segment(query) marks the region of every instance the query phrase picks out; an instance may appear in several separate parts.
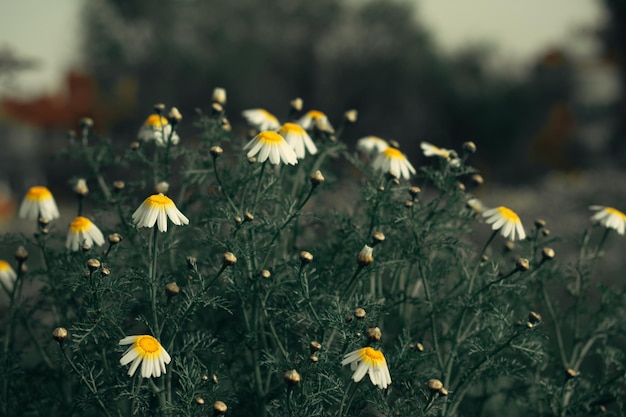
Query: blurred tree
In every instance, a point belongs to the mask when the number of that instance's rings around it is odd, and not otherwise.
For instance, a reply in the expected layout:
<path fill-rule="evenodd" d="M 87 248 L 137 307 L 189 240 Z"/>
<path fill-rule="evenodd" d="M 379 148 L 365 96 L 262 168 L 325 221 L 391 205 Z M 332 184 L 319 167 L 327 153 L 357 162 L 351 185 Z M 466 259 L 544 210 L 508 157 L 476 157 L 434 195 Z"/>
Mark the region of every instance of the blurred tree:
<path fill-rule="evenodd" d="M 538 71 L 528 79 L 489 72 L 485 65 L 490 52 L 485 46 L 471 48 L 456 56 L 448 57 L 440 53 L 419 21 L 414 2 L 375 0 L 362 1 L 322 0 L 315 2 L 298 2 L 290 0 L 248 0 L 224 1 L 176 0 L 156 5 L 148 0 L 94 0 L 86 4 L 84 24 L 86 29 L 85 62 L 90 72 L 105 86 L 114 84 L 121 75 L 133 75 L 138 81 L 138 100 L 149 113 L 152 103 L 162 102 L 179 107 L 187 115 L 192 115 L 195 108 L 207 108 L 213 86 L 225 87 L 228 91 L 228 109 L 232 123 L 241 125 L 240 110 L 252 107 L 265 107 L 280 118 L 285 117 L 289 100 L 300 95 L 304 100 L 306 109 L 316 108 L 325 111 L 336 124 L 347 108 L 359 109 L 359 121 L 348 133 L 347 141 L 372 134 L 399 141 L 410 158 L 417 158 L 421 140 L 455 148 L 467 140 L 475 140 L 481 148 L 482 166 L 489 166 L 499 179 L 529 178 L 528 168 L 518 163 L 528 161 L 533 136 L 542 129 L 557 98 L 567 97 L 571 88 L 568 78 L 549 77 L 553 82 L 545 82 L 545 72 Z M 130 141 L 145 114 L 132 114 L 117 127 Z"/>

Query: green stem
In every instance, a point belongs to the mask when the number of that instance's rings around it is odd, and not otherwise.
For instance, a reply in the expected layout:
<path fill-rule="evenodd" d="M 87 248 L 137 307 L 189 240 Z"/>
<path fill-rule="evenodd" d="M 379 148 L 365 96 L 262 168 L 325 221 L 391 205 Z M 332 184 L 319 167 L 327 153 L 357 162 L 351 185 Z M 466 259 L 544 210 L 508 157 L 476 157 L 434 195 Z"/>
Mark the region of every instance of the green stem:
<path fill-rule="evenodd" d="M 156 225 L 152 229 L 152 235 L 149 249 L 150 255 L 149 273 L 148 274 L 151 287 L 151 304 L 152 312 L 154 337 L 158 339 L 160 338 L 160 329 L 158 320 L 157 307 L 158 284 L 157 279 L 158 240 L 158 233 Z"/>
<path fill-rule="evenodd" d="M 252 213 L 254 213 L 256 206 L 260 189 L 261 188 L 261 184 L 264 171 L 267 164 L 267 161 L 263 162 L 263 163 L 260 171 L 256 189 L 253 201 L 252 208 Z"/>

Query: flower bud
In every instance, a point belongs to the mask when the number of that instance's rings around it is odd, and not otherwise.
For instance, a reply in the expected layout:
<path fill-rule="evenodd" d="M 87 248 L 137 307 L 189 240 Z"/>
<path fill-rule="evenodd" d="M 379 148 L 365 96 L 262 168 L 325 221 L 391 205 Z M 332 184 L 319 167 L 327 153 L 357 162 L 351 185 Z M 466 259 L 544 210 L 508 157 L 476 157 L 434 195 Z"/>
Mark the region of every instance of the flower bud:
<path fill-rule="evenodd" d="M 76 195 L 80 197 L 84 197 L 89 194 L 89 190 L 86 181 L 86 180 L 81 178 L 77 180 L 76 184 L 74 185 L 73 190 Z"/>
<path fill-rule="evenodd" d="M 59 343 L 61 343 L 65 340 L 66 340 L 68 336 L 68 332 L 66 328 L 62 327 L 58 327 L 53 330 L 52 335 L 55 340 Z"/>
<path fill-rule="evenodd" d="M 411 186 L 408 191 L 412 198 L 413 199 L 414 199 L 418 196 L 421 191 L 421 188 L 417 186 Z"/>
<path fill-rule="evenodd" d="M 317 170 L 316 172 L 311 175 L 310 180 L 313 187 L 315 187 L 324 183 L 325 179 L 323 175 L 320 170 Z"/>
<path fill-rule="evenodd" d="M 302 110 L 303 106 L 303 99 L 298 97 L 290 101 L 290 105 L 293 111 L 298 112 Z"/>
<path fill-rule="evenodd" d="M 533 222 L 537 230 L 544 228 L 546 225 L 546 221 L 542 219 L 537 219 Z"/>
<path fill-rule="evenodd" d="M 504 252 L 510 252 L 514 251 L 516 246 L 514 242 L 510 241 L 506 241 L 504 244 Z"/>
<path fill-rule="evenodd" d="M 219 114 L 223 113 L 223 106 L 219 103 L 215 102 L 211 104 L 212 114 L 215 115 L 219 115 Z"/>
<path fill-rule="evenodd" d="M 211 377 L 211 381 L 212 383 L 217 385 L 218 383 L 218 378 L 216 374 L 212 374 Z"/>
<path fill-rule="evenodd" d="M 300 383 L 301 381 L 301 377 L 299 373 L 294 369 L 293 369 L 286 372 L 285 371 L 284 378 L 285 382 L 289 385 L 296 385 Z"/>
<path fill-rule="evenodd" d="M 89 129 L 93 127 L 94 123 L 93 119 L 92 119 L 88 117 L 84 117 L 80 119 L 80 124 L 81 128 L 85 129 Z"/>
<path fill-rule="evenodd" d="M 180 289 L 176 282 L 172 282 L 165 285 L 165 290 L 168 297 L 172 297 L 177 295 L 180 293 Z"/>
<path fill-rule="evenodd" d="M 187 258 L 186 256 L 186 261 L 187 267 L 191 270 L 195 270 L 197 266 L 197 260 L 196 258 L 192 256 L 188 256 Z"/>
<path fill-rule="evenodd" d="M 227 96 L 225 88 L 217 87 L 213 89 L 212 97 L 212 101 L 219 103 L 222 105 L 225 105 L 227 101 Z"/>
<path fill-rule="evenodd" d="M 201 397 L 197 397 L 195 400 L 196 404 L 199 405 L 204 405 L 205 403 L 204 399 Z"/>
<path fill-rule="evenodd" d="M 358 319 L 362 319 L 366 317 L 366 311 L 362 308 L 356 308 L 354 311 L 354 317 L 356 317 Z"/>
<path fill-rule="evenodd" d="M 464 184 L 460 182 L 456 182 L 455 185 L 455 186 L 458 190 L 463 192 L 466 191 L 466 188 Z"/>
<path fill-rule="evenodd" d="M 232 266 L 236 264 L 237 260 L 236 256 L 231 252 L 225 252 L 223 255 L 223 264 L 226 266 Z"/>
<path fill-rule="evenodd" d="M 299 255 L 300 260 L 303 265 L 311 263 L 313 259 L 313 255 L 310 252 L 306 251 L 301 251 Z"/>
<path fill-rule="evenodd" d="M 123 240 L 122 236 L 118 233 L 113 233 L 108 236 L 108 240 L 110 245 L 114 245 L 118 244 Z"/>
<path fill-rule="evenodd" d="M 414 202 L 411 200 L 407 200 L 404 202 L 404 206 L 407 208 L 412 208 L 414 206 Z"/>
<path fill-rule="evenodd" d="M 16 260 L 20 263 L 24 262 L 28 259 L 29 255 L 28 251 L 23 247 L 25 246 L 19 246 L 16 251 L 14 256 Z"/>
<path fill-rule="evenodd" d="M 319 342 L 315 341 L 311 341 L 309 345 L 310 353 L 315 353 L 321 350 L 322 345 Z"/>
<path fill-rule="evenodd" d="M 380 232 L 377 231 L 372 234 L 373 246 L 377 244 L 382 243 L 385 239 L 385 235 L 381 232 Z"/>
<path fill-rule="evenodd" d="M 438 393 L 442 396 L 446 396 L 450 393 L 449 392 L 445 387 L 441 387 L 438 391 Z"/>
<path fill-rule="evenodd" d="M 271 272 L 267 269 L 262 269 L 259 274 L 262 278 L 267 279 L 271 278 Z"/>
<path fill-rule="evenodd" d="M 98 259 L 92 258 L 87 261 L 87 265 L 90 271 L 93 272 L 100 268 L 101 267 L 101 263 Z"/>
<path fill-rule="evenodd" d="M 367 245 L 365 245 L 357 255 L 357 260 L 358 264 L 362 267 L 370 265 L 374 261 L 373 254 L 373 248 Z"/>
<path fill-rule="evenodd" d="M 382 337 L 382 333 L 379 327 L 371 327 L 366 330 L 366 334 L 369 341 L 375 342 L 379 341 Z"/>
<path fill-rule="evenodd" d="M 113 186 L 116 191 L 120 191 L 125 188 L 125 184 L 124 181 L 114 181 L 113 184 Z"/>
<path fill-rule="evenodd" d="M 431 392 L 438 392 L 443 388 L 443 384 L 440 380 L 436 379 L 429 379 L 427 382 L 427 386 Z"/>
<path fill-rule="evenodd" d="M 105 267 L 102 267 L 100 271 L 100 273 L 104 276 L 109 276 L 111 272 L 109 268 Z"/>
<path fill-rule="evenodd" d="M 572 379 L 578 376 L 579 374 L 576 370 L 569 368 L 567 369 L 566 370 L 566 378 L 567 380 Z"/>
<path fill-rule="evenodd" d="M 210 148 L 210 152 L 213 157 L 216 158 L 222 155 L 224 149 L 219 146 L 213 146 Z"/>
<path fill-rule="evenodd" d="M 91 250 L 91 245 L 87 243 L 85 243 L 81 246 L 81 250 L 86 253 L 87 252 Z"/>
<path fill-rule="evenodd" d="M 530 267 L 529 260 L 525 258 L 518 258 L 516 262 L 516 269 L 519 271 L 523 272 L 528 271 Z"/>
<path fill-rule="evenodd" d="M 154 112 L 160 115 L 164 112 L 166 107 L 165 104 L 161 103 L 156 103 L 158 104 L 154 104 L 153 107 Z"/>
<path fill-rule="evenodd" d="M 544 229 L 541 229 L 541 232 L 544 237 L 546 237 L 550 235 L 550 230 L 546 228 L 542 228 Z"/>
<path fill-rule="evenodd" d="M 350 123 L 354 123 L 357 121 L 358 117 L 358 111 L 355 109 L 350 109 L 344 113 L 344 117 L 346 121 Z"/>
<path fill-rule="evenodd" d="M 132 141 L 129 146 L 131 150 L 137 150 L 139 149 L 141 145 L 139 141 Z"/>
<path fill-rule="evenodd" d="M 248 211 L 247 210 L 244 214 L 244 221 L 249 222 L 254 220 L 254 215 Z"/>
<path fill-rule="evenodd" d="M 473 174 L 470 178 L 472 185 L 476 187 L 482 185 L 484 182 L 484 180 L 482 176 L 478 174 Z"/>
<path fill-rule="evenodd" d="M 179 123 L 182 119 L 183 118 L 181 113 L 180 112 L 176 107 L 172 107 L 169 113 L 168 114 L 168 118 L 170 122 L 170 123 L 175 124 Z"/>
<path fill-rule="evenodd" d="M 313 363 L 317 363 L 319 361 L 319 357 L 315 354 L 311 354 L 309 357 L 310 362 Z"/>
<path fill-rule="evenodd" d="M 552 260 L 555 256 L 555 252 L 552 248 L 546 247 L 542 249 L 542 259 L 547 261 L 548 260 Z"/>
<path fill-rule="evenodd" d="M 466 153 L 471 154 L 472 154 L 476 152 L 477 148 L 474 142 L 470 141 L 466 141 L 468 142 L 463 143 L 463 149 Z"/>
<path fill-rule="evenodd" d="M 542 321 L 542 318 L 540 314 L 533 311 L 531 311 L 528 316 L 528 321 L 533 324 L 536 324 Z"/>
<path fill-rule="evenodd" d="M 424 347 L 422 343 L 418 342 L 416 342 L 415 345 L 415 350 L 419 351 L 417 352 L 422 352 L 424 351 Z"/>
<path fill-rule="evenodd" d="M 169 186 L 170 187 L 169 183 L 165 181 L 163 181 L 156 184 L 155 189 L 156 193 L 162 194 L 166 195 L 169 190 Z"/>
<path fill-rule="evenodd" d="M 228 408 L 226 404 L 223 402 L 218 400 L 214 402 L 213 407 L 214 415 L 222 415 L 226 413 Z"/>

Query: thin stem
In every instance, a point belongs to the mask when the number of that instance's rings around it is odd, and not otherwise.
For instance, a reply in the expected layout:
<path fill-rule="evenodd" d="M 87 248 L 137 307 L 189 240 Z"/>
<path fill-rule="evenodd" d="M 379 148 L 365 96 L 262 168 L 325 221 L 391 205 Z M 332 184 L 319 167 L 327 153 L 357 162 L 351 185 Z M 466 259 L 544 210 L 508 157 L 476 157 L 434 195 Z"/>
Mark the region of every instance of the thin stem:
<path fill-rule="evenodd" d="M 215 177 L 222 192 L 226 198 L 234 212 L 237 213 L 238 211 L 237 207 L 234 203 L 227 190 L 223 185 L 217 168 L 217 158 L 213 156 L 213 164 Z"/>
<path fill-rule="evenodd" d="M 153 329 L 154 335 L 158 340 L 160 337 L 160 330 L 157 311 L 157 296 L 158 292 L 157 273 L 158 245 L 158 232 L 156 226 L 152 228 L 152 237 L 149 249 L 150 253 L 149 277 L 151 288 L 151 304 L 153 319 Z"/>
<path fill-rule="evenodd" d="M 268 161 L 264 161 L 262 165 L 260 172 L 258 181 L 253 201 L 252 208 L 252 213 L 254 213 L 256 206 L 260 189 L 261 188 L 261 184 L 264 171 Z"/>
<path fill-rule="evenodd" d="M 562 364 L 566 369 L 569 368 L 568 361 L 566 355 L 562 336 L 559 321 L 549 297 L 549 296 L 545 287 L 541 281 L 538 282 L 540 286 L 543 300 L 548 310 L 551 320 L 554 324 L 555 332 L 560 355 Z"/>

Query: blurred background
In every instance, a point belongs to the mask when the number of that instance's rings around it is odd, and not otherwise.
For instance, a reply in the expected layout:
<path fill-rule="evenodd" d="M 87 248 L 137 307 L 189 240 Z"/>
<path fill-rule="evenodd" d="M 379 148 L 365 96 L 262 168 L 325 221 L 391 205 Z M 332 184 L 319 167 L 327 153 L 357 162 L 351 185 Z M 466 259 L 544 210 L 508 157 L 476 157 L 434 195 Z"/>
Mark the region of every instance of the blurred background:
<path fill-rule="evenodd" d="M 227 112 L 232 125 L 244 129 L 240 110 L 262 106 L 284 120 L 290 99 L 302 96 L 305 110 L 322 109 L 338 126 L 346 109 L 358 109 L 359 119 L 343 136 L 350 145 L 366 134 L 397 140 L 416 166 L 427 162 L 418 150 L 421 140 L 457 150 L 467 140 L 475 141 L 479 150 L 472 161 L 487 181 L 476 193 L 490 206 L 505 204 L 517 210 L 529 227 L 534 217 L 548 218 L 566 235 L 588 218 L 588 204 L 612 205 L 626 211 L 626 177 L 622 168 L 626 160 L 624 84 L 626 80 L 626 3 L 622 0 L 526 0 L 518 3 L 495 0 L 452 1 L 430 0 L 230 0 L 173 0 L 156 4 L 153 0 L 66 0 L 52 3 L 45 0 L 4 0 L 0 6 L 0 219 L 11 229 L 16 206 L 29 186 L 48 183 L 56 194 L 70 191 L 66 181 L 77 174 L 50 156 L 65 143 L 65 131 L 77 128 L 79 117 L 93 117 L 97 134 L 109 137 L 122 149 L 136 138 L 137 129 L 157 102 L 179 107 L 185 118 L 181 127 L 182 140 L 191 140 L 199 133 L 192 125 L 197 108 L 208 111 L 213 87 L 224 87 L 228 93 Z"/>

